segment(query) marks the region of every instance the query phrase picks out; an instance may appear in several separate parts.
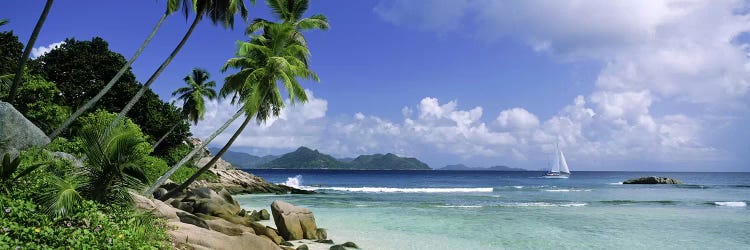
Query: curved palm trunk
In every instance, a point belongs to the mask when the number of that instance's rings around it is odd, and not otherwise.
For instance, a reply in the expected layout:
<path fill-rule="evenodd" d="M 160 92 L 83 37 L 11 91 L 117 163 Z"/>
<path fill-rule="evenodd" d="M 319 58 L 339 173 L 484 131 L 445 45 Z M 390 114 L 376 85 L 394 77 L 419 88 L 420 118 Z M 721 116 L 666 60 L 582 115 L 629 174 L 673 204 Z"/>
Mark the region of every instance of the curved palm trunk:
<path fill-rule="evenodd" d="M 129 111 L 141 97 L 150 87 L 153 83 L 159 76 L 179 52 L 193 32 L 198 23 L 202 20 L 202 15 L 197 15 L 194 20 L 189 29 L 182 39 L 171 53 L 160 66 L 152 75 L 148 80 L 139 90 L 135 95 L 123 109 L 116 118 L 113 122 L 113 124 L 117 124 Z"/>
<path fill-rule="evenodd" d="M 159 20 L 148 37 L 147 38 L 136 52 L 131 58 L 104 87 L 99 93 L 82 106 L 77 109 L 64 123 L 49 135 L 49 139 L 53 140 L 69 127 L 79 116 L 92 107 L 107 93 L 121 77 L 124 73 L 139 56 L 152 39 L 168 15 L 166 12 Z"/>
<path fill-rule="evenodd" d="M 16 72 L 13 83 L 10 90 L 8 98 L 8 103 L 14 104 L 17 90 L 23 76 L 24 67 L 28 59 L 32 49 L 36 41 L 49 12 L 53 3 L 53 0 L 47 0 L 45 6 L 41 15 L 39 18 L 28 42 L 26 45 L 22 58 L 19 59 L 19 63 Z"/>
<path fill-rule="evenodd" d="M 207 138 L 199 145 L 194 147 L 194 149 L 187 155 L 181 159 L 178 163 L 173 166 L 165 173 L 161 176 L 149 187 L 145 193 L 145 195 L 150 197 L 156 189 L 160 186 L 172 175 L 182 166 L 186 163 L 199 151 L 208 144 L 220 134 L 233 122 L 244 113 L 242 107 L 239 111 L 226 122 L 216 131 Z"/>
<path fill-rule="evenodd" d="M 167 132 L 152 146 L 152 150 L 156 149 L 167 136 L 173 132 L 173 130 L 181 123 L 176 123 L 178 124 L 173 125 L 168 132 Z"/>
<path fill-rule="evenodd" d="M 229 148 L 251 120 L 253 116 L 246 116 L 246 117 L 242 124 L 225 145 L 212 159 L 194 174 L 181 184 L 177 187 L 171 190 L 166 194 L 158 198 L 163 201 L 170 198 L 176 194 L 180 192 L 186 188 L 192 183 L 201 175 L 210 169 L 220 158 Z"/>

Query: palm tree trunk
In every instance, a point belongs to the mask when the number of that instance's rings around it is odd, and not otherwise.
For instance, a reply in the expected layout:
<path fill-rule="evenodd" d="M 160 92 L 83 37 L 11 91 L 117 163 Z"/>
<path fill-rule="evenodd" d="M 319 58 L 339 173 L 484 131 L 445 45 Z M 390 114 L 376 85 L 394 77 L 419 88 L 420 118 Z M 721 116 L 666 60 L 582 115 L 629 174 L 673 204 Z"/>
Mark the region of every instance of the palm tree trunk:
<path fill-rule="evenodd" d="M 229 148 L 251 120 L 253 116 L 246 116 L 246 117 L 242 124 L 225 145 L 212 159 L 194 174 L 181 184 L 177 187 L 171 190 L 166 194 L 158 198 L 162 201 L 168 199 L 188 187 L 192 183 L 201 175 L 210 169 L 220 158 Z"/>
<path fill-rule="evenodd" d="M 172 126 L 170 130 L 163 135 L 152 147 L 152 150 L 156 149 L 161 142 L 181 123 L 176 123 L 176 124 Z"/>
<path fill-rule="evenodd" d="M 204 147 L 209 144 L 212 140 L 220 134 L 233 122 L 244 113 L 242 107 L 239 111 L 226 122 L 216 131 L 207 138 L 199 145 L 195 146 L 193 150 L 187 155 L 181 159 L 178 163 L 173 166 L 165 173 L 161 176 L 149 187 L 145 193 L 145 195 L 150 197 L 156 189 L 160 186 L 172 175 L 182 166 L 188 161 L 199 151 Z"/>
<path fill-rule="evenodd" d="M 165 69 L 174 58 L 179 52 L 193 32 L 197 25 L 201 20 L 203 15 L 196 15 L 194 20 L 189 29 L 177 46 L 160 66 L 152 75 L 148 80 L 139 90 L 135 95 L 123 109 L 116 118 L 113 122 L 113 124 L 117 124 L 129 111 L 141 97 L 150 87 L 153 83 Z"/>
<path fill-rule="evenodd" d="M 99 93 L 78 109 L 59 127 L 49 135 L 50 139 L 53 140 L 69 127 L 77 118 L 94 105 L 107 93 L 121 77 L 124 73 L 139 56 L 152 39 L 168 15 L 166 12 L 159 20 L 150 34 L 133 56 L 131 58 L 104 87 Z"/>
<path fill-rule="evenodd" d="M 23 54 L 19 61 L 14 80 L 9 93 L 8 100 L 9 103 L 14 104 L 16 95 L 17 88 L 19 87 L 23 74 L 24 67 L 32 50 L 44 23 L 53 3 L 53 0 L 47 0 L 45 6 L 41 15 L 38 20 L 29 40 L 26 46 Z"/>

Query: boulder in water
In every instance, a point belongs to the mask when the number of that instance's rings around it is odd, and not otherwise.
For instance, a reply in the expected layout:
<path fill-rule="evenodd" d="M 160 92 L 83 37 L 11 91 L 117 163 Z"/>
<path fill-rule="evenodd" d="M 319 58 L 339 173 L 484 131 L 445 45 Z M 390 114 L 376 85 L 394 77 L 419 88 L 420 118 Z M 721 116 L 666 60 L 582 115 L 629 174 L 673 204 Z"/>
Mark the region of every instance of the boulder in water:
<path fill-rule="evenodd" d="M 287 240 L 310 239 L 317 239 L 317 225 L 316 225 L 313 213 L 307 208 L 297 207 L 291 204 L 276 200 L 271 205 L 271 212 L 280 235 Z"/>
<path fill-rule="evenodd" d="M 675 179 L 666 177 L 662 177 L 651 176 L 647 177 L 643 177 L 632 179 L 627 180 L 622 183 L 624 184 L 681 184 L 683 183 L 679 180 Z"/>
<path fill-rule="evenodd" d="M 345 250 L 347 249 L 343 246 L 339 245 L 334 245 L 329 248 L 331 250 Z"/>
<path fill-rule="evenodd" d="M 261 209 L 259 212 L 260 216 L 260 220 L 270 220 L 270 213 L 265 209 Z"/>

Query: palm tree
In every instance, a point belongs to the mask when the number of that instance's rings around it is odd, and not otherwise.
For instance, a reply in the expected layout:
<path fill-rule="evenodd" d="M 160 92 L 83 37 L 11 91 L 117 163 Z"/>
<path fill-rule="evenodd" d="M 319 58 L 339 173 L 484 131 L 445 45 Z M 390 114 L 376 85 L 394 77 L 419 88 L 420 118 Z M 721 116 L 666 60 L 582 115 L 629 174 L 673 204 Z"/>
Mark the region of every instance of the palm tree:
<path fill-rule="evenodd" d="M 183 79 L 188 86 L 180 88 L 173 92 L 171 96 L 175 96 L 179 94 L 178 100 L 182 100 L 183 103 L 181 111 L 183 118 L 196 125 L 199 120 L 202 120 L 205 112 L 205 104 L 204 99 L 213 100 L 218 96 L 214 89 L 217 84 L 213 81 L 207 81 L 210 77 L 209 73 L 201 69 L 194 68 L 191 74 L 188 75 Z M 152 146 L 153 150 L 181 123 L 177 123 Z"/>
<path fill-rule="evenodd" d="M 0 19 L 0 26 L 7 25 L 5 24 L 9 23 L 8 19 L 2 18 L 4 19 Z"/>
<path fill-rule="evenodd" d="M 192 7 L 190 1 L 186 0 L 167 0 L 167 6 L 166 10 L 152 30 L 152 31 L 136 52 L 106 85 L 92 98 L 76 110 L 73 114 L 69 116 L 67 120 L 49 135 L 50 139 L 54 139 L 64 131 L 81 115 L 92 107 L 106 94 L 107 94 L 114 85 L 121 77 L 139 56 L 155 35 L 158 29 L 159 29 L 166 17 L 181 8 L 187 17 L 188 10 Z"/>
<path fill-rule="evenodd" d="M 281 20 L 285 23 L 291 24 L 298 30 L 292 36 L 305 46 L 307 46 L 306 41 L 301 31 L 303 31 L 315 29 L 326 30 L 330 28 L 327 17 L 321 14 L 316 14 L 306 18 L 302 18 L 303 14 L 309 7 L 309 0 L 266 0 L 267 3 L 272 10 L 275 17 Z M 273 22 L 260 18 L 255 18 L 246 30 L 246 34 L 251 34 L 266 28 Z"/>
<path fill-rule="evenodd" d="M 193 8 L 196 13 L 194 20 L 190 27 L 182 39 L 171 53 L 159 67 L 126 105 L 113 122 L 117 123 L 124 117 L 140 98 L 150 87 L 172 60 L 179 52 L 193 32 L 198 23 L 207 15 L 214 24 L 220 23 L 225 28 L 233 29 L 234 21 L 234 16 L 238 11 L 243 20 L 247 20 L 248 13 L 243 0 L 194 0 L 193 4 Z M 254 4 L 254 0 L 250 1 Z"/>
<path fill-rule="evenodd" d="M 289 24 L 273 24 L 264 29 L 263 35 L 253 36 L 250 42 L 241 42 L 237 53 L 238 57 L 229 59 L 223 68 L 223 72 L 230 68 L 241 70 L 227 78 L 221 92 L 224 96 L 234 93 L 233 101 L 244 103 L 245 120 L 224 146 L 209 162 L 176 188 L 159 198 L 165 200 L 185 189 L 202 174 L 212 167 L 219 158 L 224 154 L 253 118 L 260 124 L 265 122 L 268 118 L 279 115 L 280 110 L 284 108 L 285 104 L 277 84 L 281 84 L 289 95 L 289 101 L 293 106 L 296 101 L 303 102 L 307 101 L 306 93 L 297 80 L 298 78 L 318 80 L 317 76 L 308 68 L 307 61 L 309 50 L 297 40 L 293 39 L 291 35 L 296 32 L 295 27 Z"/>
<path fill-rule="evenodd" d="M 47 0 L 44 8 L 42 13 L 37 22 L 33 31 L 27 43 L 22 56 L 19 60 L 14 79 L 12 83 L 10 91 L 8 97 L 8 102 L 12 104 L 15 102 L 15 98 L 16 92 L 21 82 L 23 74 L 24 67 L 32 50 L 43 25 L 50 10 L 54 0 Z"/>
<path fill-rule="evenodd" d="M 143 156 L 137 146 L 145 141 L 131 129 L 127 129 L 124 125 L 119 124 L 115 127 L 95 126 L 89 129 L 83 129 L 80 135 L 83 141 L 83 152 L 87 159 L 86 164 L 74 168 L 72 172 L 62 177 L 53 177 L 49 191 L 42 195 L 43 199 L 47 206 L 47 212 L 53 215 L 65 216 L 71 214 L 84 198 L 106 204 L 114 203 L 127 204 L 131 202 L 130 190 L 140 190 L 147 182 L 147 178 L 136 163 Z"/>

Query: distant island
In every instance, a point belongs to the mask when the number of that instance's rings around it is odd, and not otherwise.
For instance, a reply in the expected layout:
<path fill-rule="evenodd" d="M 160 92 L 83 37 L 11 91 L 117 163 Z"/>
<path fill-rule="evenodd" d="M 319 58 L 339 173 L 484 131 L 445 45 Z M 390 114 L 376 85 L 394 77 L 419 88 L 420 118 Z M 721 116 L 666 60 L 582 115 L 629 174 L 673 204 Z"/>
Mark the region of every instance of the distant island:
<path fill-rule="evenodd" d="M 249 169 L 256 168 L 261 165 L 267 163 L 280 157 L 275 155 L 257 156 L 246 153 L 232 151 L 228 151 L 221 157 L 226 161 L 232 164 L 235 168 L 244 169 Z M 213 147 L 208 149 L 214 155 L 221 149 L 219 148 Z"/>
<path fill-rule="evenodd" d="M 453 165 L 448 165 L 444 167 L 435 169 L 437 170 L 441 170 L 462 171 L 528 171 L 528 170 L 521 168 L 514 168 L 506 166 L 494 166 L 486 168 L 478 167 L 469 167 L 462 164 L 457 164 Z"/>
<path fill-rule="evenodd" d="M 249 169 L 329 169 L 352 170 L 432 170 L 429 166 L 415 158 L 401 157 L 391 153 L 383 154 L 365 155 L 361 155 L 355 158 L 347 158 L 337 159 L 331 156 L 306 147 L 301 147 L 294 151 L 280 156 L 272 156 L 270 155 L 261 157 L 239 152 L 228 151 L 222 158 L 238 168 Z M 214 148 L 210 151 L 216 151 L 219 149 Z"/>

